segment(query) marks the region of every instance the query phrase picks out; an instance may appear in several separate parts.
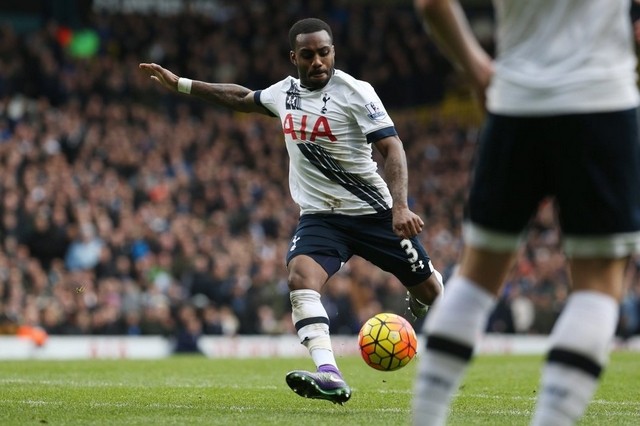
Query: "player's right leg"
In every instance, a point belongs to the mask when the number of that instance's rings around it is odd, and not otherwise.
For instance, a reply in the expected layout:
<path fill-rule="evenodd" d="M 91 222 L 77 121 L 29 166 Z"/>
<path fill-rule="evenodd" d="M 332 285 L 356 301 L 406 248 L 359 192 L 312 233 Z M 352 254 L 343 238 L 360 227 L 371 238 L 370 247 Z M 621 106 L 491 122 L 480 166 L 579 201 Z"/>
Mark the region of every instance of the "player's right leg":
<path fill-rule="evenodd" d="M 342 377 L 334 356 L 329 333 L 329 317 L 320 300 L 320 290 L 329 277 L 327 273 L 317 261 L 306 255 L 298 255 L 289 262 L 289 284 L 293 323 L 296 328 L 301 343 L 306 346 L 316 366 L 316 372 L 297 370 L 289 372 L 286 377 L 287 384 L 295 393 L 306 398 L 323 399 L 339 404 L 346 402 L 351 396 L 351 390 Z"/>
<path fill-rule="evenodd" d="M 582 417 L 598 386 L 600 377 L 606 366 L 610 349 L 619 318 L 619 301 L 622 296 L 625 269 L 628 259 L 624 257 L 611 259 L 593 258 L 574 259 L 570 262 L 574 287 L 552 331 L 550 338 L 550 349 L 547 354 L 542 376 L 538 399 L 532 425 L 540 426 L 552 424 L 557 425 L 573 425 Z"/>
<path fill-rule="evenodd" d="M 336 404 L 342 405 L 350 399 L 351 394 L 351 390 L 338 371 L 334 372 L 328 370 L 313 372 L 302 370 L 295 370 L 290 372 L 286 376 L 286 381 L 290 388 L 299 395 L 307 398 L 328 400 Z"/>
<path fill-rule="evenodd" d="M 597 389 L 601 375 L 605 368 L 619 318 L 619 305 L 624 289 L 624 271 L 630 255 L 640 248 L 640 200 L 637 190 L 640 185 L 640 147 L 638 143 L 639 128 L 636 108 L 631 110 L 572 115 L 565 118 L 567 131 L 556 125 L 559 141 L 566 146 L 557 154 L 562 156 L 553 174 L 559 182 L 567 182 L 558 190 L 559 220 L 562 225 L 564 250 L 570 260 L 572 291 L 550 335 L 550 343 L 543 369 L 540 389 L 532 425 L 574 425 L 583 414 Z"/>
<path fill-rule="evenodd" d="M 351 395 L 351 390 L 344 380 L 338 368 L 333 352 L 329 332 L 329 318 L 321 302 L 320 289 L 330 276 L 319 263 L 311 257 L 306 255 L 300 255 L 293 258 L 289 263 L 289 276 L 290 298 L 292 306 L 292 318 L 302 344 L 306 346 L 316 366 L 316 372 L 297 370 L 289 372 L 286 377 L 286 381 L 290 388 L 299 395 L 307 398 L 322 399 L 341 404 L 347 401 Z"/>
<path fill-rule="evenodd" d="M 316 367 L 316 371 L 293 370 L 287 374 L 286 381 L 290 388 L 300 396 L 317 399 L 323 399 L 342 404 L 350 398 L 351 390 L 344 380 L 335 360 L 330 339 L 328 314 L 321 302 L 321 289 L 326 282 L 350 257 L 349 249 L 343 245 L 340 233 L 321 215 L 303 215 L 290 244 L 287 258 L 288 278 L 293 322 L 301 342 L 307 348 Z"/>

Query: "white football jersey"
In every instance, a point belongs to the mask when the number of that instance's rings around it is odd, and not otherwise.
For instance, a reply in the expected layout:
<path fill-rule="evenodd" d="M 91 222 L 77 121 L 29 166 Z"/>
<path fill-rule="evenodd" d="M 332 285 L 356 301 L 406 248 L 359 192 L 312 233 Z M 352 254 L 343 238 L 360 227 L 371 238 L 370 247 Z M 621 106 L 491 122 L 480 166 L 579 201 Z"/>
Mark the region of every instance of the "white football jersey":
<path fill-rule="evenodd" d="M 301 207 L 301 214 L 312 213 L 336 213 L 348 215 L 370 214 L 390 209 L 393 203 L 387 185 L 377 171 L 377 164 L 372 157 L 372 143 L 385 137 L 396 135 L 395 127 L 378 96 L 370 84 L 356 79 L 345 73 L 337 70 L 323 89 L 310 90 L 302 86 L 298 78 L 288 77 L 266 89 L 255 92 L 255 101 L 280 118 L 287 150 L 290 158 L 289 183 L 292 198 Z"/>
<path fill-rule="evenodd" d="M 531 115 L 545 115 L 561 113 L 577 113 L 602 112 L 632 108 L 638 104 L 638 92 L 636 84 L 636 61 L 630 14 L 630 0 L 493 0 L 497 24 L 497 45 L 495 74 L 487 94 L 487 106 L 489 111 L 502 114 Z"/>

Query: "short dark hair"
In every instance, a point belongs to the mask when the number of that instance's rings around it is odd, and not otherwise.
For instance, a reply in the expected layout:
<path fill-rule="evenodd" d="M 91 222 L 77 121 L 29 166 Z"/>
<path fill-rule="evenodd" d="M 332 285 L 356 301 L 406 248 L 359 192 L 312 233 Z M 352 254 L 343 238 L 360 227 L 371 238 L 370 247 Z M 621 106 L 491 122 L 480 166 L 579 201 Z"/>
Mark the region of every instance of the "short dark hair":
<path fill-rule="evenodd" d="M 319 19 L 315 18 L 306 18 L 296 22 L 289 30 L 289 40 L 291 49 L 295 51 L 296 39 L 299 34 L 306 34 L 313 33 L 324 30 L 328 33 L 333 43 L 333 37 L 331 29 L 329 25 L 325 22 Z"/>

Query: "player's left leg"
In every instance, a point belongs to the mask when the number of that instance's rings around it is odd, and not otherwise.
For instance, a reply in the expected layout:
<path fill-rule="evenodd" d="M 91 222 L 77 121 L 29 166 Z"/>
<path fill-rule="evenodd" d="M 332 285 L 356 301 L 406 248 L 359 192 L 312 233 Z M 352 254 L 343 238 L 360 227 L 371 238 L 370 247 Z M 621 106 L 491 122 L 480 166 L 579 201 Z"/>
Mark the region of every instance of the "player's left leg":
<path fill-rule="evenodd" d="M 420 319 L 425 317 L 429 308 L 444 291 L 444 281 L 442 276 L 439 271 L 433 269 L 432 275 L 426 280 L 415 286 L 408 287 L 407 296 L 408 308 L 414 319 Z"/>
<path fill-rule="evenodd" d="M 497 252 L 468 247 L 464 251 L 458 272 L 447 281 L 447 297 L 438 299 L 428 316 L 424 329 L 426 346 L 419 360 L 419 373 L 416 381 L 413 402 L 413 420 L 415 425 L 444 425 L 448 414 L 449 405 L 462 379 L 471 360 L 475 346 L 482 335 L 489 316 L 496 304 L 496 295 L 513 259 L 513 252 Z"/>
<path fill-rule="evenodd" d="M 426 250 L 417 237 L 405 238 L 398 237 L 393 231 L 391 210 L 374 214 L 360 217 L 350 222 L 350 243 L 355 253 L 382 269 L 394 275 L 408 289 L 407 298 L 410 313 L 417 319 L 425 316 L 428 308 L 444 290 L 443 277 L 434 267 Z"/>

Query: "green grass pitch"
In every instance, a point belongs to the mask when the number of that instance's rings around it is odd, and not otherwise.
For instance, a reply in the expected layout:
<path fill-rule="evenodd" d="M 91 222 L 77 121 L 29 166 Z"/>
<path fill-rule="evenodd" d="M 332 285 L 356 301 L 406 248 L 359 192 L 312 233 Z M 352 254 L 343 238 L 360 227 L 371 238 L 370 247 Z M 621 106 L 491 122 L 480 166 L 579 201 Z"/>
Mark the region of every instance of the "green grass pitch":
<path fill-rule="evenodd" d="M 382 372 L 371 369 L 358 357 L 341 357 L 339 363 L 354 392 L 351 400 L 344 406 L 299 397 L 286 386 L 284 376 L 289 369 L 311 369 L 310 359 L 212 359 L 196 356 L 178 356 L 160 360 L 0 361 L 0 425 L 238 425 L 368 425 L 410 425 L 411 392 L 417 364 L 414 359 L 405 369 L 394 372 Z M 533 408 L 542 357 L 536 356 L 492 356 L 476 357 L 455 402 L 449 425 L 527 425 Z M 640 425 L 640 353 L 619 352 L 614 354 L 597 393 L 580 425 Z"/>

